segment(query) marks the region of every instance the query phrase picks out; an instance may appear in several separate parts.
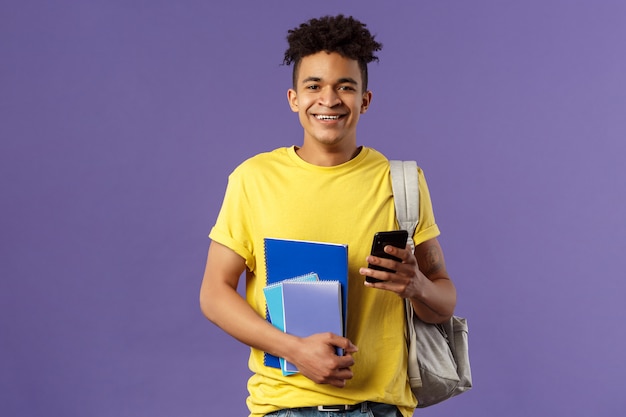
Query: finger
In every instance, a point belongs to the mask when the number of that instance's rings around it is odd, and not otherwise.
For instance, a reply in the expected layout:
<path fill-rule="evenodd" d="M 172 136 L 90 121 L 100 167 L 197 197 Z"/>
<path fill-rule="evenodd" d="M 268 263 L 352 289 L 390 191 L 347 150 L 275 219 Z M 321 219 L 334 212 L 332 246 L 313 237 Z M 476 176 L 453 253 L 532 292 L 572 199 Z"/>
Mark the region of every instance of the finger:
<path fill-rule="evenodd" d="M 400 264 L 397 260 L 398 259 L 402 260 L 395 255 L 393 253 L 392 256 L 396 257 L 396 260 L 392 259 L 374 256 L 370 255 L 366 257 L 366 261 L 369 267 L 360 269 L 360 273 L 366 275 L 370 275 L 374 271 L 380 271 L 377 267 L 381 267 L 390 270 L 388 271 L 381 270 L 384 272 L 395 271 L 398 264 Z M 370 264 L 373 268 L 369 268 Z"/>
<path fill-rule="evenodd" d="M 340 388 L 344 388 L 346 384 L 346 381 L 342 379 L 330 379 L 326 382 L 330 385 Z"/>
<path fill-rule="evenodd" d="M 349 354 L 339 357 L 336 362 L 336 369 L 345 369 L 350 370 L 350 366 L 351 368 L 355 363 L 353 356 Z"/>
<path fill-rule="evenodd" d="M 335 373 L 334 378 L 342 380 L 348 380 L 353 378 L 353 373 L 351 369 L 347 368 L 344 368 L 340 369 Z"/>
<path fill-rule="evenodd" d="M 370 274 L 372 270 L 377 271 L 384 272 L 391 273 L 395 272 L 402 263 L 401 258 L 391 259 L 379 257 L 368 257 L 367 260 L 369 264 L 367 269 L 364 270 L 368 276 L 375 276 Z M 386 278 L 381 279 L 389 279 L 390 277 Z M 375 278 L 379 278 L 376 275 Z"/>
<path fill-rule="evenodd" d="M 349 353 L 353 353 L 358 352 L 358 347 L 348 340 L 348 346 L 346 347 L 344 347 L 344 351 Z"/>
<path fill-rule="evenodd" d="M 405 248 L 400 248 L 390 245 L 384 247 L 385 252 L 400 259 L 400 262 L 405 263 L 409 261 L 411 257 L 412 253 L 411 254 L 410 246 L 406 245 Z"/>
<path fill-rule="evenodd" d="M 364 281 L 363 281 L 366 286 L 373 287 L 375 283 L 383 283 L 389 280 L 389 272 L 380 271 L 369 268 L 360 268 L 359 273 L 365 277 Z M 372 278 L 375 280 L 370 280 L 367 278 Z"/>
<path fill-rule="evenodd" d="M 334 346 L 338 347 L 342 349 L 347 353 L 353 353 L 358 351 L 357 345 L 355 345 L 347 338 L 331 333 L 329 342 Z"/>
<path fill-rule="evenodd" d="M 335 372 L 332 377 L 328 377 L 326 380 L 327 383 L 334 386 L 342 388 L 346 385 L 347 380 L 353 379 L 353 374 L 351 370 L 347 368 L 341 369 Z"/>

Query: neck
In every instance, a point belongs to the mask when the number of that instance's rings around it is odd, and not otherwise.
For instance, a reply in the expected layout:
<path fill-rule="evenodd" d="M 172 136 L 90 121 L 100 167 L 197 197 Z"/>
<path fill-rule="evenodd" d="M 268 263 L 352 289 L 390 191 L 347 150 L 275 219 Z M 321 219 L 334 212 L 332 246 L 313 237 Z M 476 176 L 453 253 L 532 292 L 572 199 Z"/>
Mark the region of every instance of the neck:
<path fill-rule="evenodd" d="M 304 145 L 301 147 L 295 149 L 298 156 L 306 162 L 314 165 L 328 167 L 340 165 L 354 158 L 360 153 L 362 147 L 355 146 L 348 149 L 313 149 L 308 146 Z"/>

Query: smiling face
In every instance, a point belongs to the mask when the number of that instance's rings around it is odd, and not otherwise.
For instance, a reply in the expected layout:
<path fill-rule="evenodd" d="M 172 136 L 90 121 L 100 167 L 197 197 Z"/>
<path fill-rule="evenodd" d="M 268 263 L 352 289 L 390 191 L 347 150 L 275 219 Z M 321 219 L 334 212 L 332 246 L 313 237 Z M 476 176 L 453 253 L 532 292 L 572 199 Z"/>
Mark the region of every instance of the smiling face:
<path fill-rule="evenodd" d="M 372 95 L 370 91 L 363 91 L 363 86 L 361 72 L 358 61 L 343 57 L 337 53 L 319 52 L 302 58 L 299 66 L 295 88 L 288 91 L 288 98 L 291 109 L 299 114 L 299 120 L 304 129 L 304 140 L 302 149 L 308 152 L 318 150 L 325 152 L 343 152 L 350 153 L 356 151 L 356 129 L 360 115 L 366 112 L 370 104 Z"/>

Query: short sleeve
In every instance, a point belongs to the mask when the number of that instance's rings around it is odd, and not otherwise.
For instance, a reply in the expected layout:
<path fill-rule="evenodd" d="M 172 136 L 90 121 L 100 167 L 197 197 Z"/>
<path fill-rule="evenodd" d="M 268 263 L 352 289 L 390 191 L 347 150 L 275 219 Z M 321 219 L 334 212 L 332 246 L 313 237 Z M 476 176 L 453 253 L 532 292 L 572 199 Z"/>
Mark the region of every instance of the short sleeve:
<path fill-rule="evenodd" d="M 228 183 L 222 205 L 215 224 L 209 235 L 212 240 L 229 248 L 245 259 L 247 268 L 251 270 L 255 269 L 255 259 L 253 255 L 253 247 L 254 243 L 251 234 L 251 226 L 248 214 L 250 205 L 247 197 L 246 188 L 239 170 L 236 169 L 229 177 Z"/>
<path fill-rule="evenodd" d="M 416 245 L 417 245 L 440 235 L 440 231 L 436 223 L 431 200 L 429 190 L 423 170 L 418 167 L 419 204 L 419 220 L 413 239 Z"/>

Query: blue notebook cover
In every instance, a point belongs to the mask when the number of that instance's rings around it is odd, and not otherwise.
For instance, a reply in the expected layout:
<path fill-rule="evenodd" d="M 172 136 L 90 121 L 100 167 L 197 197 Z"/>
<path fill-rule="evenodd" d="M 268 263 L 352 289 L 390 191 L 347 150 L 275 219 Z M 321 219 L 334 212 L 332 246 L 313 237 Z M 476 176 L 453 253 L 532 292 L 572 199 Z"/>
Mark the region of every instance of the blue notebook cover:
<path fill-rule="evenodd" d="M 331 332 L 338 335 L 343 335 L 342 297 L 341 285 L 339 281 L 287 281 L 282 284 L 283 300 L 284 332 L 302 337 L 306 337 L 318 333 Z M 296 366 L 284 360 L 283 374 L 292 374 L 298 372 Z M 342 355 L 342 350 L 338 349 L 337 354 Z"/>
<path fill-rule="evenodd" d="M 340 334 L 344 335 L 347 324 L 348 267 L 348 245 L 342 244 L 271 238 L 265 238 L 265 261 L 267 277 L 266 286 L 288 279 L 306 274 L 312 271 L 316 273 L 321 281 L 328 281 L 332 280 L 339 281 L 341 285 L 343 330 Z M 280 368 L 279 358 L 269 354 L 265 354 L 265 366 Z M 266 317 L 271 323 L 271 313 L 267 312 Z"/>

